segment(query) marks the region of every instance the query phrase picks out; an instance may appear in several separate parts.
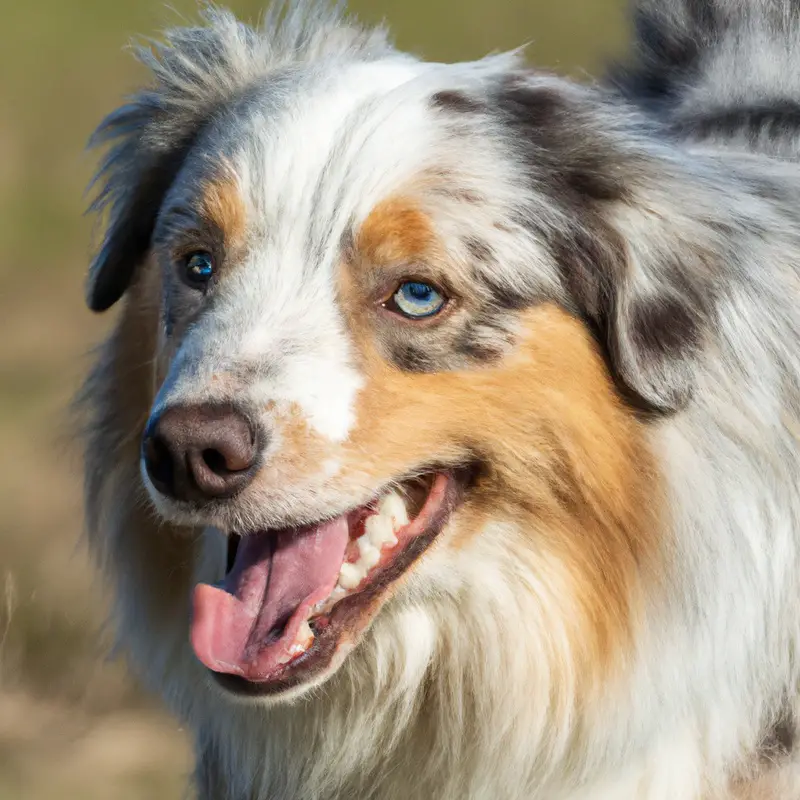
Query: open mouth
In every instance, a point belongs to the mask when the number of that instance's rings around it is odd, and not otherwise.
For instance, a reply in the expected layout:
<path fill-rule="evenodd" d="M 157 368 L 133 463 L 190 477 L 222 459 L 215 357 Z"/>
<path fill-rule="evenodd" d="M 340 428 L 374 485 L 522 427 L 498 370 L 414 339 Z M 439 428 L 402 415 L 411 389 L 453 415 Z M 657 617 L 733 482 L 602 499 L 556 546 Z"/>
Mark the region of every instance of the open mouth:
<path fill-rule="evenodd" d="M 194 590 L 191 641 L 197 658 L 231 691 L 248 694 L 273 694 L 305 683 L 328 668 L 340 646 L 352 645 L 382 604 L 388 589 L 433 541 L 460 500 L 467 480 L 460 471 L 442 471 L 404 482 L 380 495 L 376 500 L 333 519 L 300 528 L 260 531 L 230 537 L 229 569 L 223 581 L 216 585 L 199 584 Z"/>

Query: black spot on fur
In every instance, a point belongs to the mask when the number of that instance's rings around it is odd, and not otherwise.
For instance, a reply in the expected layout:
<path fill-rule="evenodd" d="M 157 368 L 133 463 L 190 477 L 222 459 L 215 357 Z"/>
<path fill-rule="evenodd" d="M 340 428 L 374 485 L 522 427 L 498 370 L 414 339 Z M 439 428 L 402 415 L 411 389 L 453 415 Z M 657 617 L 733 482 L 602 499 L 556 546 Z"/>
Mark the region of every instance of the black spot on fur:
<path fill-rule="evenodd" d="M 568 186 L 581 197 L 602 201 L 625 201 L 628 196 L 628 191 L 624 183 L 617 177 L 605 169 L 605 165 L 601 164 L 591 158 L 581 163 L 575 163 L 571 169 L 567 169 L 564 174 L 564 179 Z"/>
<path fill-rule="evenodd" d="M 795 729 L 790 719 L 783 719 L 775 727 L 773 731 L 774 741 L 781 752 L 787 755 L 791 754 L 794 748 L 795 742 Z"/>
<path fill-rule="evenodd" d="M 347 263 L 351 263 L 355 260 L 356 254 L 355 236 L 352 224 L 349 224 L 342 235 L 340 241 L 340 251 L 342 259 Z"/>
<path fill-rule="evenodd" d="M 784 100 L 767 104 L 710 111 L 680 122 L 676 129 L 678 134 L 704 137 L 713 135 L 730 136 L 743 134 L 750 137 L 756 137 L 764 133 L 772 137 L 778 137 L 782 135 L 793 135 L 800 131 L 800 103 L 789 100 Z"/>
<path fill-rule="evenodd" d="M 455 187 L 449 192 L 453 198 L 460 201 L 473 205 L 479 205 L 486 202 L 485 196 L 473 191 L 461 188 Z"/>
<path fill-rule="evenodd" d="M 554 232 L 550 238 L 550 246 L 553 257 L 559 269 L 569 298 L 574 304 L 574 308 L 595 328 L 600 330 L 602 317 L 609 312 L 613 301 L 613 287 L 621 277 L 624 266 L 624 245 L 618 235 L 610 229 L 598 225 L 594 230 L 586 226 L 577 226 L 571 230 Z"/>
<path fill-rule="evenodd" d="M 473 237 L 467 237 L 464 241 L 465 246 L 474 260 L 483 264 L 490 264 L 494 259 L 494 253 L 490 245 L 484 240 Z"/>
<path fill-rule="evenodd" d="M 436 365 L 433 359 L 423 350 L 409 343 L 403 343 L 395 346 L 392 350 L 392 358 L 399 368 L 411 372 L 430 372 L 435 371 Z"/>
<path fill-rule="evenodd" d="M 480 205 L 486 203 L 486 197 L 469 189 L 461 187 L 454 183 L 448 184 L 444 183 L 438 186 L 434 186 L 429 190 L 434 194 L 471 205 Z"/>
<path fill-rule="evenodd" d="M 630 313 L 630 336 L 633 343 L 647 358 L 656 359 L 679 358 L 688 350 L 696 348 L 700 342 L 701 331 L 698 317 L 684 299 L 672 298 L 662 298 L 652 303 L 639 302 Z"/>
<path fill-rule="evenodd" d="M 619 160 L 595 137 L 589 136 L 581 118 L 581 110 L 570 105 L 560 92 L 551 87 L 535 86 L 518 77 L 507 80 L 495 97 L 496 106 L 514 135 L 513 140 L 522 151 L 528 163 L 531 175 L 540 174 L 543 169 L 548 171 L 547 189 L 552 191 L 556 200 L 562 202 L 570 201 L 574 205 L 592 201 L 624 201 L 630 196 L 625 182 L 613 167 Z"/>
<path fill-rule="evenodd" d="M 677 227 L 671 230 L 668 208 L 657 224 L 672 244 L 646 254 L 637 270 L 631 270 L 627 237 L 615 222 L 614 206 L 627 205 L 633 213 L 647 213 L 637 192 L 644 181 L 659 181 L 659 158 L 638 145 L 648 128 L 655 136 L 661 123 L 641 114 L 628 132 L 618 126 L 620 98 L 605 92 L 580 92 L 518 72 L 500 83 L 491 97 L 496 102 L 499 118 L 508 133 L 507 143 L 518 155 L 521 180 L 558 214 L 552 223 L 523 201 L 507 215 L 509 223 L 528 229 L 547 243 L 560 273 L 564 308 L 579 317 L 593 336 L 620 393 L 637 410 L 652 413 L 672 413 L 685 406 L 690 398 L 703 337 L 713 326 L 715 262 L 722 254 L 710 252 L 711 242 L 728 238 L 727 232 L 707 243 L 686 241 Z M 651 218 L 643 216 L 645 224 L 655 224 Z M 664 39 L 664 47 L 675 42 Z"/>
<path fill-rule="evenodd" d="M 673 13 L 664 13 L 664 3 L 656 2 L 638 2 L 634 14 L 634 39 L 636 54 L 634 61 L 629 65 L 617 64 L 610 69 L 609 81 L 625 95 L 639 104 L 653 111 L 663 111 L 677 102 L 679 94 L 687 84 L 691 82 L 698 70 L 704 40 L 713 28 L 714 16 L 709 0 L 686 0 L 683 5 L 684 16 L 675 13 L 676 4 L 670 9 Z"/>
<path fill-rule="evenodd" d="M 507 78 L 496 97 L 497 108 L 514 124 L 522 126 L 526 129 L 540 129 L 544 132 L 551 130 L 559 114 L 564 113 L 565 103 L 560 92 L 550 87 L 532 86 L 521 76 Z"/>
<path fill-rule="evenodd" d="M 425 175 L 430 177 L 430 191 L 437 195 L 446 197 L 472 205 L 478 205 L 486 202 L 486 197 L 471 189 L 459 185 L 459 176 L 449 169 L 438 168 L 428 170 Z"/>
<path fill-rule="evenodd" d="M 444 90 L 434 94 L 431 98 L 431 105 L 432 107 L 462 114 L 485 112 L 486 108 L 483 103 L 457 90 Z"/>
<path fill-rule="evenodd" d="M 466 326 L 458 340 L 455 348 L 457 352 L 470 359 L 483 362 L 495 361 L 502 357 L 510 338 L 509 332 L 492 317 L 492 311 L 486 311 L 477 319 L 472 321 Z"/>
<path fill-rule="evenodd" d="M 768 728 L 760 744 L 759 750 L 762 758 L 773 763 L 778 759 L 785 758 L 792 754 L 795 748 L 797 727 L 792 711 L 788 707 Z"/>
<path fill-rule="evenodd" d="M 478 278 L 490 292 L 491 296 L 492 305 L 497 307 L 498 310 L 504 310 L 515 311 L 522 310 L 530 306 L 535 300 L 535 298 L 521 290 L 498 282 L 491 277 L 483 274 Z"/>
<path fill-rule="evenodd" d="M 457 351 L 472 360 L 486 363 L 490 363 L 498 360 L 502 357 L 504 352 L 502 348 L 498 347 L 494 347 L 486 343 L 472 340 L 466 337 L 459 343 Z"/>

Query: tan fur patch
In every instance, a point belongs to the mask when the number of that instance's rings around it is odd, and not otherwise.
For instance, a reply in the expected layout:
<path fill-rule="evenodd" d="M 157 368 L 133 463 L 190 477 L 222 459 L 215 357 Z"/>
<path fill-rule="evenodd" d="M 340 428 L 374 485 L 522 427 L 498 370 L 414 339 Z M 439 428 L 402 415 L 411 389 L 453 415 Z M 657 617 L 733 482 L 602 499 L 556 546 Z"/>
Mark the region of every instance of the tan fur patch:
<path fill-rule="evenodd" d="M 413 200 L 400 197 L 395 197 L 382 202 L 373 209 L 362 225 L 355 238 L 355 249 L 367 260 L 378 265 L 412 261 L 426 252 L 435 240 L 430 219 Z"/>
<path fill-rule="evenodd" d="M 427 206 L 425 198 L 414 200 L 416 187 L 377 205 L 345 249 L 340 275 L 339 289 L 351 330 L 356 337 L 380 340 L 382 356 L 403 364 L 417 364 L 416 368 L 431 371 L 474 365 L 501 357 L 513 338 L 514 319 L 509 311 L 499 312 L 490 288 L 476 281 L 475 261 L 491 259 L 491 249 L 479 239 L 439 233 L 439 228 L 446 232 L 447 226 L 438 224 L 438 214 L 449 215 L 448 206 L 440 204 Z M 444 310 L 434 318 L 401 323 L 389 316 L 394 304 L 387 303 L 402 282 L 409 280 L 422 281 L 435 287 L 445 299 Z M 452 324 L 440 324 L 446 315 Z"/>
<path fill-rule="evenodd" d="M 342 476 L 368 470 L 376 485 L 428 463 L 479 460 L 489 469 L 468 499 L 462 516 L 472 521 L 453 544 L 461 548 L 490 521 L 509 521 L 528 536 L 529 545 L 521 555 L 532 569 L 556 569 L 571 583 L 571 600 L 581 611 L 572 623 L 576 649 L 587 672 L 595 674 L 625 650 L 638 595 L 637 584 L 655 552 L 658 534 L 659 484 L 641 424 L 619 400 L 597 349 L 581 322 L 552 305 L 537 307 L 522 315 L 521 343 L 514 353 L 492 368 L 426 374 L 401 372 L 378 356 L 365 329 L 357 332 L 368 384 L 358 398 L 357 424 L 347 444 Z"/>
<path fill-rule="evenodd" d="M 272 404 L 267 410 L 272 412 L 273 421 L 276 438 L 275 449 L 280 454 L 277 458 L 269 459 L 262 469 L 258 477 L 258 481 L 274 486 L 301 486 L 319 480 L 319 473 L 325 471 L 325 465 L 331 457 L 331 449 L 330 442 L 311 428 L 303 411 L 296 403 L 278 405 Z"/>
<path fill-rule="evenodd" d="M 247 215 L 245 203 L 236 180 L 226 174 L 204 184 L 200 203 L 201 213 L 219 229 L 223 234 L 226 247 L 235 248 L 241 246 L 244 241 Z"/>

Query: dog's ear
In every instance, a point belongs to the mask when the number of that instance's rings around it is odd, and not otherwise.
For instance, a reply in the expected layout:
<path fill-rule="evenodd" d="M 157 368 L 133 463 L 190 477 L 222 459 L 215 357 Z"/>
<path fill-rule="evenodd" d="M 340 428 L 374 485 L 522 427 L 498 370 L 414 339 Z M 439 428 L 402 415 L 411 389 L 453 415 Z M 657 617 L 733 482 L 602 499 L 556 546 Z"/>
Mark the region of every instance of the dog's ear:
<path fill-rule="evenodd" d="M 701 181 L 681 172 L 680 164 L 658 140 L 623 102 L 599 91 L 548 79 L 538 84 L 520 78 L 508 81 L 497 100 L 507 123 L 514 128 L 514 143 L 521 148 L 534 192 L 555 212 L 547 224 L 531 218 L 538 236 L 548 242 L 561 276 L 567 306 L 583 318 L 598 340 L 615 383 L 630 402 L 643 410 L 669 412 L 681 408 L 691 395 L 698 363 L 714 311 L 713 290 L 723 220 L 714 220 L 720 198 L 707 192 Z"/>
<path fill-rule="evenodd" d="M 152 96 L 142 95 L 115 111 L 102 122 L 91 141 L 93 145 L 112 139 L 117 140 L 106 155 L 96 180 L 103 185 L 91 208 L 98 211 L 108 205 L 108 220 L 102 243 L 90 266 L 87 290 L 87 302 L 92 311 L 104 311 L 116 303 L 127 289 L 139 264 L 145 259 L 162 199 L 176 177 L 194 138 L 191 131 L 176 140 L 157 144 L 149 140 L 148 132 L 157 125 L 161 111 Z"/>
<path fill-rule="evenodd" d="M 713 313 L 712 252 L 663 230 L 664 217 L 649 218 L 652 210 L 629 207 L 619 214 L 602 208 L 583 211 L 577 220 L 552 236 L 553 248 L 566 292 L 566 302 L 583 318 L 596 337 L 605 356 L 612 377 L 622 395 L 635 407 L 645 411 L 669 412 L 679 410 L 691 396 L 699 360 Z M 604 217 L 604 209 L 612 219 Z"/>
<path fill-rule="evenodd" d="M 166 34 L 164 43 L 152 43 L 136 49 L 136 57 L 152 72 L 152 84 L 107 117 L 100 125 L 90 141 L 90 146 L 110 146 L 91 185 L 98 191 L 89 210 L 107 213 L 107 224 L 100 248 L 90 267 L 86 300 L 93 311 L 104 311 L 122 297 L 149 248 L 153 229 L 164 196 L 174 181 L 192 147 L 209 121 L 251 78 L 247 68 L 262 63 L 247 56 L 261 46 L 255 31 L 240 23 L 229 13 L 212 9 L 205 12 L 206 27 L 176 29 Z"/>

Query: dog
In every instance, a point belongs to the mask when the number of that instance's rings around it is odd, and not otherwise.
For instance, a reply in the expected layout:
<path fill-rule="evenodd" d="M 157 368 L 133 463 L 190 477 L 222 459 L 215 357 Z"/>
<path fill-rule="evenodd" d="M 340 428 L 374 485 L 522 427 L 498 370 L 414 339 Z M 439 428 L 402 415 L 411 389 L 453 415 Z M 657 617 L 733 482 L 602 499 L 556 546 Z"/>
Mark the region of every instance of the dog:
<path fill-rule="evenodd" d="M 794 0 L 643 0 L 635 10 L 637 36 L 631 57 L 600 83 L 584 85 L 527 68 L 517 52 L 461 64 L 427 63 L 393 48 L 384 29 L 363 29 L 336 5 L 300 0 L 275 7 L 256 30 L 218 8 L 139 51 L 152 82 L 100 123 L 92 144 L 104 146 L 93 207 L 105 220 L 102 241 L 88 274 L 88 306 L 99 312 L 124 299 L 83 391 L 86 507 L 91 544 L 114 589 L 116 630 L 135 670 L 193 733 L 196 793 L 204 800 L 398 800 L 702 800 L 800 797 L 800 761 L 793 746 L 800 714 L 800 80 L 800 5 Z"/>

